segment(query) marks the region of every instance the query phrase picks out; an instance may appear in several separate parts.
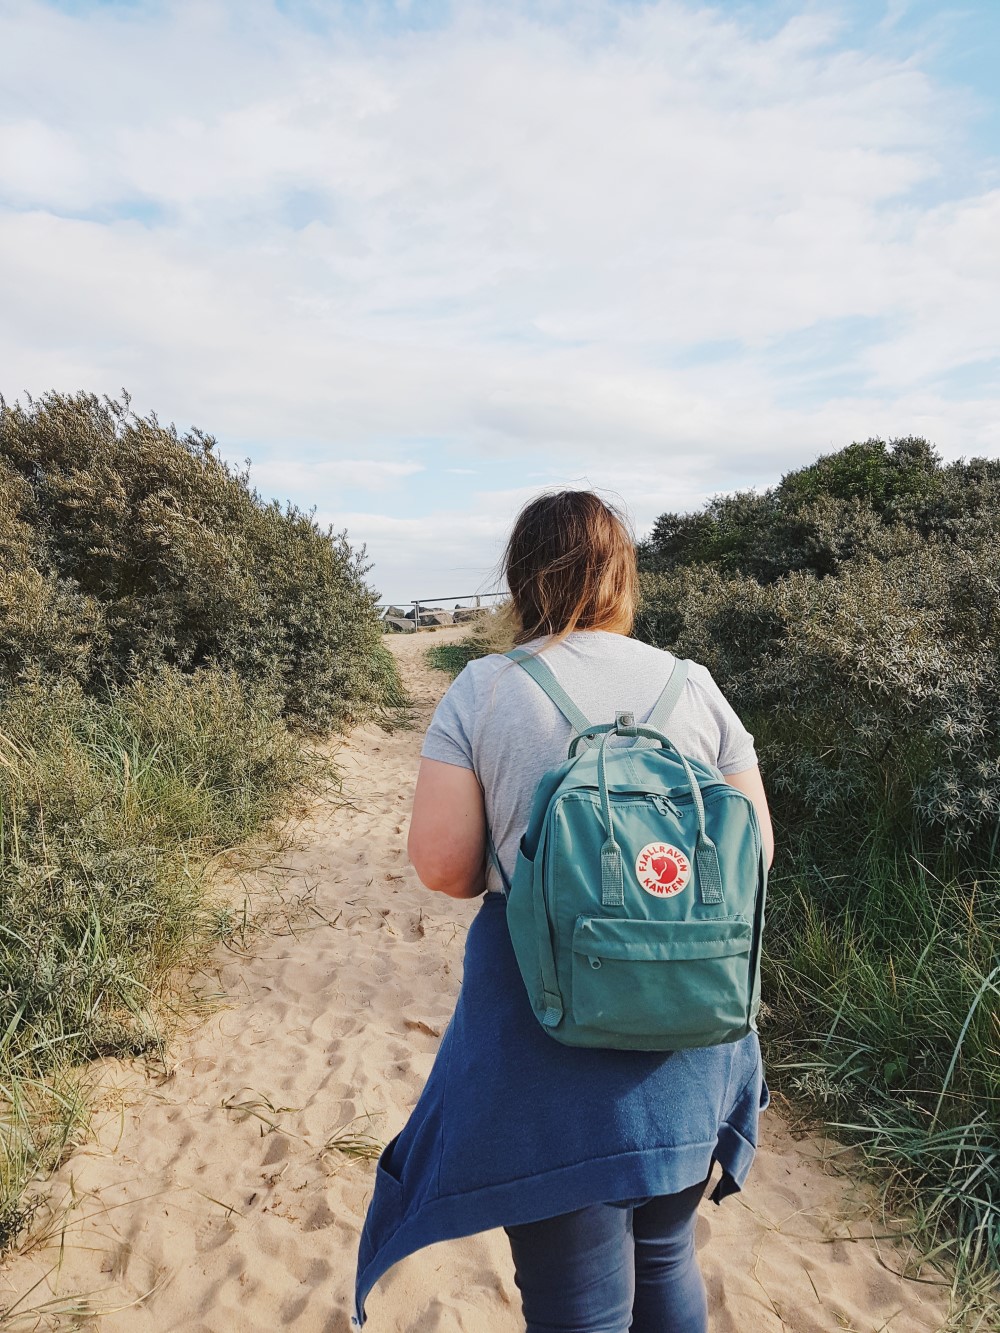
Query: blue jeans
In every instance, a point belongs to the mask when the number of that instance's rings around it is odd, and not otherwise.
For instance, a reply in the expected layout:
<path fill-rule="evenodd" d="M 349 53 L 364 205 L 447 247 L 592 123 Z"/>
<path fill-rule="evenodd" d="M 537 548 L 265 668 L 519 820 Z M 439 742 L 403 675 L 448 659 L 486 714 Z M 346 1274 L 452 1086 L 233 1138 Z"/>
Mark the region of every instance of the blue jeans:
<path fill-rule="evenodd" d="M 600 1204 L 541 1221 L 507 1228 L 528 1333 L 687 1333 L 707 1333 L 707 1305 L 704 1285 L 695 1257 L 694 1238 L 697 1208 L 708 1181 L 676 1193 L 624 1205 Z"/>

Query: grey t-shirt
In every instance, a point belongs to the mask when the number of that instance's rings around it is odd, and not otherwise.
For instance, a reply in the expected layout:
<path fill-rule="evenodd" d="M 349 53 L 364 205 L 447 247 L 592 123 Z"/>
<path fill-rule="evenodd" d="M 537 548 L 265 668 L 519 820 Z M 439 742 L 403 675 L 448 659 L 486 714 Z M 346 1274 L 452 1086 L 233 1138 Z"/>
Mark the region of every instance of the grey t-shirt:
<path fill-rule="evenodd" d="M 471 661 L 451 685 L 437 707 L 422 747 L 422 756 L 473 770 L 483 788 L 487 819 L 500 860 L 509 878 L 513 875 L 519 841 L 527 825 L 536 786 L 544 773 L 564 761 L 573 732 L 571 726 L 528 673 L 500 654 Z M 579 709 L 594 724 L 613 721 L 617 711 L 628 710 L 644 722 L 663 689 L 674 665 L 673 655 L 622 635 L 603 631 L 577 631 L 543 653 L 544 660 Z M 681 752 L 716 766 L 725 775 L 753 768 L 758 762 L 752 738 L 704 665 L 692 662 L 686 683 L 664 731 Z M 487 889 L 499 890 L 502 886 L 494 866 L 489 866 Z M 542 639 L 524 646 L 536 649 Z M 609 744 L 630 743 L 613 739 Z"/>

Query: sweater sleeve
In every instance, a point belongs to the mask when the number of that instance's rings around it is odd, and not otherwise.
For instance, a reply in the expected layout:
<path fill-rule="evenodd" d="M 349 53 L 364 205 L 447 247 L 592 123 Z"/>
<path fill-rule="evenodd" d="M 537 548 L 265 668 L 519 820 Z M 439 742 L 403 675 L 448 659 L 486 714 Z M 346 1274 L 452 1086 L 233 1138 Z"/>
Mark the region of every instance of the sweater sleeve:
<path fill-rule="evenodd" d="M 719 725 L 720 741 L 717 767 L 724 776 L 754 768 L 759 764 L 753 734 L 749 732 L 709 672 L 706 672 L 708 698 L 714 715 Z"/>
<path fill-rule="evenodd" d="M 423 742 L 421 753 L 423 757 L 474 770 L 472 734 L 475 711 L 475 694 L 473 674 L 467 665 L 449 688 L 438 704 Z"/>

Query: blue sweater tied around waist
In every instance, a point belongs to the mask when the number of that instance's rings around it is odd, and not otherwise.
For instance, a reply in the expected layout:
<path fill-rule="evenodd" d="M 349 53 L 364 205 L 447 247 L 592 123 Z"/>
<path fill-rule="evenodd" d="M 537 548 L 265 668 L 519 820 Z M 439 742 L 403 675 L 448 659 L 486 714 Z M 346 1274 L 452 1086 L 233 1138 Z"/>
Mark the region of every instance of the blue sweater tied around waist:
<path fill-rule="evenodd" d="M 716 1202 L 741 1188 L 755 1155 L 759 1111 L 769 1103 L 756 1033 L 732 1044 L 673 1053 L 566 1048 L 545 1034 L 533 1015 L 509 938 L 503 895 L 489 892 L 469 929 L 459 999 L 425 1086 L 405 1127 L 385 1148 L 377 1165 L 375 1186 L 360 1241 L 353 1322 L 365 1323 L 364 1303 L 373 1285 L 393 1264 L 425 1245 L 503 1226 L 536 1221 L 600 1202 L 623 1203 L 679 1191 L 706 1179 L 715 1160 L 724 1172 L 710 1197 Z"/>

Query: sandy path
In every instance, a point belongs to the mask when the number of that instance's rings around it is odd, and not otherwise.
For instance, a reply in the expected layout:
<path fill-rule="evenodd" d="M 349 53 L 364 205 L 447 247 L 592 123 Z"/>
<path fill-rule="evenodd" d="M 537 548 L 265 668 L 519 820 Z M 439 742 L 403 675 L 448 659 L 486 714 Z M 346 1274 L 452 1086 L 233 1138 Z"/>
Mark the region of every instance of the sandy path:
<path fill-rule="evenodd" d="M 424 665 L 423 650 L 460 632 L 391 640 L 417 704 L 416 728 L 387 735 L 376 727 L 356 732 L 337 751 L 351 805 L 317 807 L 302 826 L 299 849 L 282 855 L 282 891 L 290 900 L 305 894 L 316 906 L 287 933 L 260 937 L 251 959 L 219 950 L 218 981 L 226 1005 L 173 1044 L 167 1076 L 155 1080 L 120 1064 L 102 1071 L 117 1085 L 91 1144 L 77 1151 L 51 1181 L 51 1211 L 65 1216 L 61 1258 L 58 1237 L 9 1263 L 0 1280 L 0 1310 L 43 1278 L 25 1305 L 84 1294 L 94 1315 L 23 1322 L 16 1327 L 96 1328 L 105 1333 L 224 1333 L 291 1328 L 306 1333 L 347 1333 L 357 1239 L 373 1177 L 373 1162 L 325 1147 L 343 1126 L 386 1140 L 400 1128 L 429 1070 L 459 983 L 465 932 L 476 907 L 422 891 L 405 859 L 405 829 L 423 727 L 447 680 Z M 899 1253 L 872 1238 L 862 1190 L 824 1161 L 831 1148 L 816 1138 L 795 1138 L 773 1110 L 748 1189 L 719 1208 L 704 1204 L 697 1234 L 713 1312 L 712 1333 L 852 1330 L 856 1333 L 929 1333 L 942 1327 L 945 1306 L 936 1288 L 898 1279 Z M 424 1330 L 511 1333 L 524 1328 L 503 1232 L 432 1247 L 403 1262 L 377 1286 L 368 1303 L 370 1333 Z"/>

